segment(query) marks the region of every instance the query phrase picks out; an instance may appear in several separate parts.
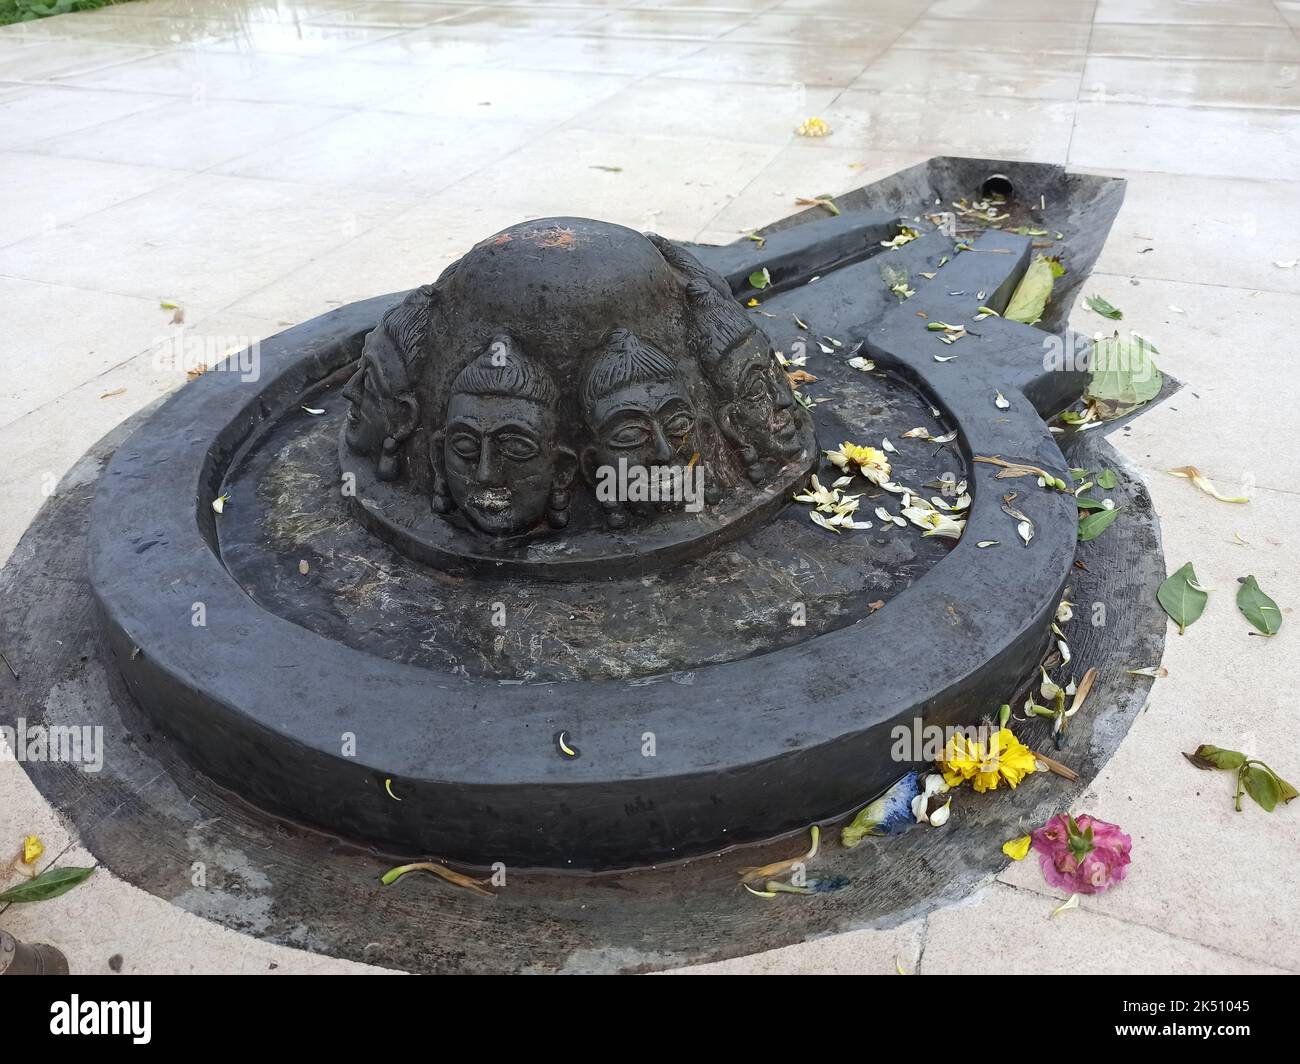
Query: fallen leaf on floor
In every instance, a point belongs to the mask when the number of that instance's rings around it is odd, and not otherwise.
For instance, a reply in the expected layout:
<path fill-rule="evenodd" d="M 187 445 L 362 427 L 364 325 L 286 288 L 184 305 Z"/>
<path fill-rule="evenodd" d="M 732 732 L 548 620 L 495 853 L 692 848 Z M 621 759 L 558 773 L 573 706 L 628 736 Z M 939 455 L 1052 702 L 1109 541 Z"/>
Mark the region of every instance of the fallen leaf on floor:
<path fill-rule="evenodd" d="M 314 408 L 303 405 L 301 408 L 306 414 L 317 416 L 325 414 L 325 410 L 321 408 Z"/>
<path fill-rule="evenodd" d="M 187 371 L 187 381 L 193 381 L 207 372 L 209 368 L 206 363 L 200 363 Z"/>
<path fill-rule="evenodd" d="M 1152 678 L 1166 678 L 1169 674 L 1167 668 L 1154 666 L 1142 668 L 1125 670 L 1128 674 L 1145 676 Z"/>
<path fill-rule="evenodd" d="M 1274 266 L 1284 269 L 1291 269 L 1296 268 L 1297 265 L 1300 265 L 1300 259 L 1294 259 L 1290 260 L 1278 260 L 1274 262 Z"/>
<path fill-rule="evenodd" d="M 1110 526 L 1122 511 L 1123 507 L 1117 506 L 1107 508 L 1097 509 L 1078 523 L 1078 541 L 1087 542 L 1096 538 Z"/>
<path fill-rule="evenodd" d="M 1003 315 L 1008 320 L 1033 325 L 1040 320 L 1050 299 L 1055 277 L 1051 264 L 1045 257 L 1039 256 L 1030 264 L 1012 296 Z"/>
<path fill-rule="evenodd" d="M 1179 627 L 1179 635 L 1184 634 L 1187 627 L 1196 621 L 1202 614 L 1208 600 L 1208 592 L 1199 585 L 1192 563 L 1189 562 L 1168 577 L 1159 587 L 1157 597 L 1162 608 Z"/>
<path fill-rule="evenodd" d="M 1236 601 L 1238 608 L 1250 623 L 1262 634 L 1266 636 L 1276 635 L 1282 624 L 1282 615 L 1276 603 L 1262 591 L 1253 575 L 1249 575 L 1241 579 Z"/>
<path fill-rule="evenodd" d="M 825 209 L 833 216 L 839 216 L 841 211 L 829 195 L 822 195 L 808 198 L 802 197 L 796 198 L 796 205 L 805 206 L 819 206 Z"/>
<path fill-rule="evenodd" d="M 1063 479 L 1057 477 L 1040 467 L 1023 463 L 1005 460 L 995 456 L 975 456 L 972 460 L 978 463 L 989 464 L 1000 467 L 1000 472 L 995 475 L 995 479 L 1013 479 L 1031 475 L 1037 477 L 1044 482 L 1043 486 L 1050 486 L 1063 491 L 1068 489 Z"/>
<path fill-rule="evenodd" d="M 1080 778 L 1077 772 L 1060 762 L 1040 752 L 1035 752 L 1035 757 L 1039 768 L 1072 782 L 1076 782 Z"/>
<path fill-rule="evenodd" d="M 310 566 L 307 560 L 304 559 L 299 561 L 298 568 L 301 575 L 307 575 L 310 570 Z"/>
<path fill-rule="evenodd" d="M 1003 511 L 1017 521 L 1017 532 L 1027 548 L 1034 534 L 1034 526 L 1032 520 L 1020 510 L 1010 505 L 1018 496 L 1018 492 L 1011 492 L 1003 496 L 1002 505 Z"/>
<path fill-rule="evenodd" d="M 606 172 L 615 173 L 619 173 L 623 171 L 623 168 L 619 166 L 597 165 L 592 165 L 590 168 Z"/>
<path fill-rule="evenodd" d="M 1203 492 L 1222 502 L 1241 504 L 1249 502 L 1249 498 L 1244 496 L 1238 497 L 1228 497 L 1219 492 L 1215 485 L 1195 467 L 1191 465 L 1167 470 L 1168 475 L 1191 480 L 1193 484 Z"/>
<path fill-rule="evenodd" d="M 27 882 L 0 893 L 0 904 L 9 903 L 27 903 L 50 900 L 65 893 L 87 879 L 94 871 L 94 867 L 59 867 L 50 869 Z"/>
<path fill-rule="evenodd" d="M 99 397 L 102 399 L 112 398 L 124 394 L 128 389 L 124 387 L 123 387 L 104 393 Z"/>
<path fill-rule="evenodd" d="M 752 288 L 763 290 L 771 284 L 771 277 L 768 269 L 765 267 L 751 273 L 748 278 L 748 282 Z"/>
<path fill-rule="evenodd" d="M 1150 401 L 1159 394 L 1164 378 L 1151 357 L 1157 350 L 1145 339 L 1134 332 L 1126 342 L 1116 332 L 1112 337 L 1095 339 L 1093 346 L 1090 378 L 1083 397 L 1097 418 L 1110 420 Z"/>
<path fill-rule="evenodd" d="M 1235 771 L 1237 775 L 1234 807 L 1237 812 L 1242 812 L 1242 795 L 1248 795 L 1267 812 L 1273 811 L 1279 802 L 1288 803 L 1297 797 L 1297 789 L 1283 779 L 1261 760 L 1248 757 L 1243 753 L 1202 743 L 1192 754 L 1184 753 L 1184 757 L 1198 769 Z"/>
<path fill-rule="evenodd" d="M 1094 295 L 1086 299 L 1086 306 L 1093 311 L 1111 320 L 1120 320 L 1123 316 L 1122 312 L 1102 297 Z"/>
<path fill-rule="evenodd" d="M 442 878 L 448 882 L 485 897 L 494 897 L 494 893 L 484 888 L 490 883 L 490 879 L 477 880 L 439 864 L 431 862 L 418 862 L 396 867 L 390 870 L 381 877 L 381 883 L 387 887 L 408 873 L 415 871 L 426 871 Z"/>
<path fill-rule="evenodd" d="M 805 863 L 815 858 L 819 850 L 820 836 L 820 826 L 814 825 L 810 828 L 811 843 L 809 849 L 804 853 L 792 858 L 774 862 L 761 866 L 740 868 L 738 872 L 744 882 L 752 882 L 756 880 L 764 880 L 781 875 L 793 868 L 796 864 Z"/>
<path fill-rule="evenodd" d="M 229 500 L 229 496 L 224 493 L 212 501 L 212 509 L 218 514 L 223 514 L 225 505 Z"/>
<path fill-rule="evenodd" d="M 900 230 L 898 234 L 889 240 L 880 242 L 880 246 L 891 249 L 897 249 L 914 240 L 920 236 L 919 230 L 907 225 L 903 224 L 899 226 Z"/>

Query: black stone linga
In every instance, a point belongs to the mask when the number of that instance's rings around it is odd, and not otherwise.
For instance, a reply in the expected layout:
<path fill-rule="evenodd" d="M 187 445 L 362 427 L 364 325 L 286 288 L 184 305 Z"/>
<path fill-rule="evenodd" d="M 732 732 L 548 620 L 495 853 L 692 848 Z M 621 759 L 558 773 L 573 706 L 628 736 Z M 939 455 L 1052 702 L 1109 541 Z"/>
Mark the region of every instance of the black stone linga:
<path fill-rule="evenodd" d="M 781 835 L 862 807 L 903 773 L 888 737 L 901 725 L 966 725 L 1034 674 L 1075 559 L 1078 512 L 1069 493 L 1028 490 L 1018 502 L 1036 525 L 1028 546 L 1015 537 L 1000 501 L 1008 486 L 973 455 L 1004 455 L 1065 476 L 1068 463 L 1044 421 L 1080 395 L 1088 374 L 1044 365 L 1047 330 L 991 316 L 962 340 L 961 358 L 939 365 L 925 320 L 969 321 L 983 305 L 1003 310 L 1036 254 L 1031 237 L 989 229 L 960 254 L 938 228 L 897 247 L 900 203 L 908 219 L 969 192 L 990 172 L 1006 172 L 1025 202 L 1015 220 L 1072 233 L 1057 243 L 1070 267 L 1048 317 L 1063 324 L 1070 288 L 1086 278 L 1122 195 L 1123 182 L 1034 164 L 940 158 L 838 199 L 842 216 L 787 219 L 753 242 L 686 249 L 617 225 L 570 217 L 520 223 L 479 242 L 432 285 L 339 308 L 262 342 L 260 378 L 208 372 L 151 413 L 104 467 L 84 529 L 106 653 L 149 724 L 202 773 L 257 806 L 387 850 L 479 864 L 581 869 L 641 867 Z M 869 444 L 923 423 L 947 443 L 901 445 L 891 459 L 898 482 L 917 487 L 950 475 L 968 481 L 972 499 L 961 539 L 946 543 L 892 523 L 835 535 L 793 502 L 815 471 L 827 485 L 840 473 L 819 458 L 817 440 Z M 813 365 L 808 407 L 797 401 L 772 346 L 834 336 Z M 610 470 L 657 469 L 693 492 L 662 507 L 638 489 L 606 493 Z M 882 261 L 918 280 L 905 304 L 881 282 Z M 860 514 L 870 519 L 876 490 L 859 479 L 847 492 L 866 494 Z M 757 293 L 748 279 L 761 269 L 773 282 Z M 196 628 L 190 610 L 202 601 L 209 625 Z M 642 753 L 647 731 L 658 738 L 656 756 Z"/>
<path fill-rule="evenodd" d="M 476 246 L 436 284 L 422 287 L 387 313 L 365 342 L 366 388 L 347 395 L 353 406 L 350 423 L 379 419 L 383 438 L 375 476 L 407 493 L 426 491 L 434 514 L 459 514 L 457 527 L 490 540 L 525 536 L 572 536 L 604 527 L 618 532 L 635 522 L 680 520 L 681 499 L 641 506 L 619 499 L 573 507 L 573 493 L 592 498 L 600 476 L 623 463 L 654 478 L 675 467 L 700 466 L 705 506 L 717 507 L 737 488 L 737 472 L 753 488 L 772 488 L 783 467 L 816 451 L 811 422 L 801 413 L 787 415 L 789 389 L 770 341 L 730 295 L 725 280 L 680 247 L 615 226 L 572 218 L 518 225 Z M 520 328 L 518 307 L 486 306 L 460 282 L 477 271 L 521 268 L 570 319 L 544 319 Z M 574 259 L 599 267 L 613 291 L 638 287 L 648 266 L 658 284 L 645 306 L 590 301 L 588 275 L 569 275 Z M 420 397 L 418 426 L 409 425 L 409 407 L 383 391 L 398 374 L 377 372 L 396 364 Z M 399 462 L 400 441 L 422 428 L 432 443 L 427 452 Z M 743 412 L 742 384 L 767 402 Z M 366 440 L 353 435 L 344 440 L 352 456 L 364 456 Z M 570 456 L 575 456 L 583 476 L 573 484 Z M 554 330 L 572 334 L 556 344 Z"/>

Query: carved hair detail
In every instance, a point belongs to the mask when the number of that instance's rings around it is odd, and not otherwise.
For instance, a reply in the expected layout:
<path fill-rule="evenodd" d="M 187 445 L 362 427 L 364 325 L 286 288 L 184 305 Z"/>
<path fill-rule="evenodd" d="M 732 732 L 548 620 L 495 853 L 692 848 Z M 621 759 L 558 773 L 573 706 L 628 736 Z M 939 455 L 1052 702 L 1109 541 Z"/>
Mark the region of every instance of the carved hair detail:
<path fill-rule="evenodd" d="M 341 463 L 363 457 L 368 490 L 393 493 L 388 512 L 417 538 L 474 535 L 505 539 L 563 528 L 586 550 L 585 535 L 601 527 L 623 530 L 693 506 L 698 494 L 707 508 L 751 484 L 767 490 L 795 461 L 810 462 L 817 456 L 811 417 L 797 407 L 764 327 L 736 299 L 726 278 L 706 263 L 735 257 L 605 223 L 563 218 L 516 225 L 480 242 L 444 270 L 436 283 L 415 289 L 385 311 L 363 339 L 360 361 L 341 390 L 349 405 L 340 434 Z M 450 530 L 409 515 L 412 500 L 451 517 Z M 677 492 L 670 481 L 679 465 L 692 476 Z M 631 481 L 643 475 L 645 493 Z"/>
<path fill-rule="evenodd" d="M 757 332 L 756 326 L 733 299 L 721 297 L 711 285 L 702 280 L 692 280 L 687 287 L 687 296 L 691 305 L 692 319 L 687 342 L 688 350 L 708 376 L 713 376 L 712 371 L 734 348 Z"/>
<path fill-rule="evenodd" d="M 364 343 L 364 356 L 378 374 L 385 391 L 391 395 L 397 395 L 413 387 L 415 363 L 427 347 L 435 291 L 432 285 L 424 285 L 412 291 L 400 303 L 386 311 L 377 325 L 366 337 Z"/>
<path fill-rule="evenodd" d="M 654 233 L 647 233 L 647 237 L 672 269 L 676 271 L 686 282 L 701 281 L 707 284 L 722 297 L 730 299 L 733 295 L 725 279 L 717 272 L 706 267 L 692 254 L 679 246 Z"/>
<path fill-rule="evenodd" d="M 533 360 L 524 357 L 510 337 L 501 335 L 492 340 L 485 351 L 459 372 L 452 385 L 452 393 L 486 396 L 499 396 L 528 399 L 545 406 L 551 406 L 558 400 L 559 392 L 549 374 Z"/>
<path fill-rule="evenodd" d="M 622 388 L 636 384 L 675 381 L 677 372 L 674 363 L 664 354 L 625 328 L 616 328 L 609 333 L 598 354 L 584 376 L 581 396 L 584 407 L 589 409 L 600 399 Z"/>

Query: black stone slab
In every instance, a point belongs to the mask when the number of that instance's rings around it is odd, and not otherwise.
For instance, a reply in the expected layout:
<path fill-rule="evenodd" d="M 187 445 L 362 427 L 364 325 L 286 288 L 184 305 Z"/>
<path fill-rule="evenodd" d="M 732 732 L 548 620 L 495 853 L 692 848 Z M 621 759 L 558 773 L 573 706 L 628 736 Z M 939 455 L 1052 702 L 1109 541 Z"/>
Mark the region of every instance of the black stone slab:
<path fill-rule="evenodd" d="M 965 535 L 950 553 L 884 609 L 795 645 L 677 675 L 537 684 L 484 680 L 391 661 L 320 635 L 255 603 L 222 563 L 211 502 L 243 455 L 355 361 L 360 338 L 394 299 L 389 297 L 352 305 L 281 334 L 262 345 L 260 380 L 246 384 L 230 373 L 209 373 L 174 396 L 116 452 L 101 481 L 91 522 L 89 570 L 118 671 L 146 714 L 183 747 L 196 766 L 256 804 L 377 844 L 482 864 L 590 868 L 634 865 L 769 837 L 852 810 L 900 772 L 887 740 L 893 725 L 919 716 L 934 724 L 969 724 L 972 706 L 996 706 L 1038 661 L 1075 553 L 1075 509 L 1064 496 L 1022 483 L 1016 504 L 1033 518 L 1038 534 L 1024 547 L 1001 506 L 1009 486 L 982 464 L 969 473 L 973 500 Z M 1005 299 L 1032 250 L 1026 237 L 988 232 L 940 268 L 944 239 L 933 233 L 888 255 L 937 276 L 902 305 L 879 283 L 879 255 L 855 260 L 799 286 L 792 272 L 759 309 L 776 323 L 797 315 L 817 332 L 856 344 L 923 394 L 957 432 L 957 453 L 1019 458 L 1065 476 L 1066 463 L 1040 416 L 1076 384 L 1043 383 L 1043 332 L 1020 326 L 996 341 L 942 346 L 916 314 L 970 313 L 980 291 Z M 787 247 L 790 262 L 841 261 L 834 249 L 799 256 Z M 564 758 L 554 739 L 562 731 L 581 756 Z M 206 626 L 190 624 L 194 603 L 203 603 Z M 642 753 L 647 732 L 655 735 L 655 757 Z M 1112 215 L 1102 210 L 1090 222 L 1103 230 Z M 959 355 L 953 363 L 934 363 L 935 352 Z M 993 405 L 998 390 L 1011 402 L 1007 411 Z M 811 243 L 834 240 L 821 226 Z"/>

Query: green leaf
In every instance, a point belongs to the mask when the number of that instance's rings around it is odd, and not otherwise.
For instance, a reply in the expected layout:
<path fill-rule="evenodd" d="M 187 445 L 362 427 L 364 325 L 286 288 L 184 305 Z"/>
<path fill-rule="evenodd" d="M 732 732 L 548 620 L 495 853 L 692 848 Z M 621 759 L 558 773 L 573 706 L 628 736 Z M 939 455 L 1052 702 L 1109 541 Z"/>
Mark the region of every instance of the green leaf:
<path fill-rule="evenodd" d="M 0 903 L 25 903 L 49 900 L 62 895 L 88 878 L 94 871 L 94 867 L 61 867 L 50 869 L 31 880 L 0 893 Z"/>
<path fill-rule="evenodd" d="M 1078 524 L 1078 538 L 1080 542 L 1086 542 L 1096 538 L 1114 521 L 1123 507 L 1115 507 L 1111 509 L 1102 509 L 1092 513 Z"/>
<path fill-rule="evenodd" d="M 1236 600 L 1239 609 L 1250 623 L 1260 632 L 1267 636 L 1275 635 L 1280 629 L 1282 622 L 1282 615 L 1276 603 L 1260 589 L 1254 575 L 1249 575 L 1241 581 Z"/>
<path fill-rule="evenodd" d="M 1238 770 L 1245 764 L 1246 758 L 1244 754 L 1239 752 L 1220 748 L 1209 744 L 1201 744 L 1193 754 L 1183 754 L 1186 758 L 1199 768 L 1207 769 Z"/>
<path fill-rule="evenodd" d="M 1102 297 L 1093 295 L 1085 301 L 1088 308 L 1109 319 L 1120 320 L 1123 316 L 1122 312 Z"/>
<path fill-rule="evenodd" d="M 1278 785 L 1282 801 L 1288 803 L 1295 798 L 1300 795 L 1296 788 L 1283 779 L 1270 769 L 1267 769 L 1273 776 Z"/>
<path fill-rule="evenodd" d="M 1208 600 L 1208 593 L 1200 587 L 1192 563 L 1189 562 L 1167 578 L 1160 586 L 1157 597 L 1162 608 L 1179 627 L 1180 634 L 1184 633 L 1186 628 L 1200 617 Z"/>
<path fill-rule="evenodd" d="M 1109 469 L 1104 469 L 1098 475 L 1096 479 L 1097 486 L 1105 490 L 1113 490 L 1116 486 L 1116 477 L 1113 470 Z"/>
<path fill-rule="evenodd" d="M 1272 812 L 1281 799 L 1282 795 L 1278 782 L 1271 772 L 1261 765 L 1251 764 L 1245 768 L 1242 774 L 1242 780 L 1246 793 L 1267 811 Z"/>
<path fill-rule="evenodd" d="M 1041 256 L 1031 263 L 1012 296 L 1004 315 L 1005 319 L 1032 325 L 1039 321 L 1050 298 L 1054 281 L 1053 271 L 1050 264 Z"/>
<path fill-rule="evenodd" d="M 1125 341 L 1116 334 L 1109 338 L 1102 338 L 1094 342 L 1091 365 L 1091 375 L 1085 393 L 1085 399 L 1096 402 L 1103 417 L 1112 418 L 1153 399 L 1159 394 L 1163 381 L 1162 375 L 1151 356 L 1154 348 L 1139 336 Z"/>
<path fill-rule="evenodd" d="M 1076 505 L 1078 509 L 1089 511 L 1097 511 L 1105 509 L 1104 503 L 1100 500 L 1084 496 L 1076 496 Z"/>
<path fill-rule="evenodd" d="M 760 290 L 764 289 L 772 283 L 768 269 L 765 267 L 760 270 L 755 271 L 749 275 L 748 280 L 751 287 Z"/>

